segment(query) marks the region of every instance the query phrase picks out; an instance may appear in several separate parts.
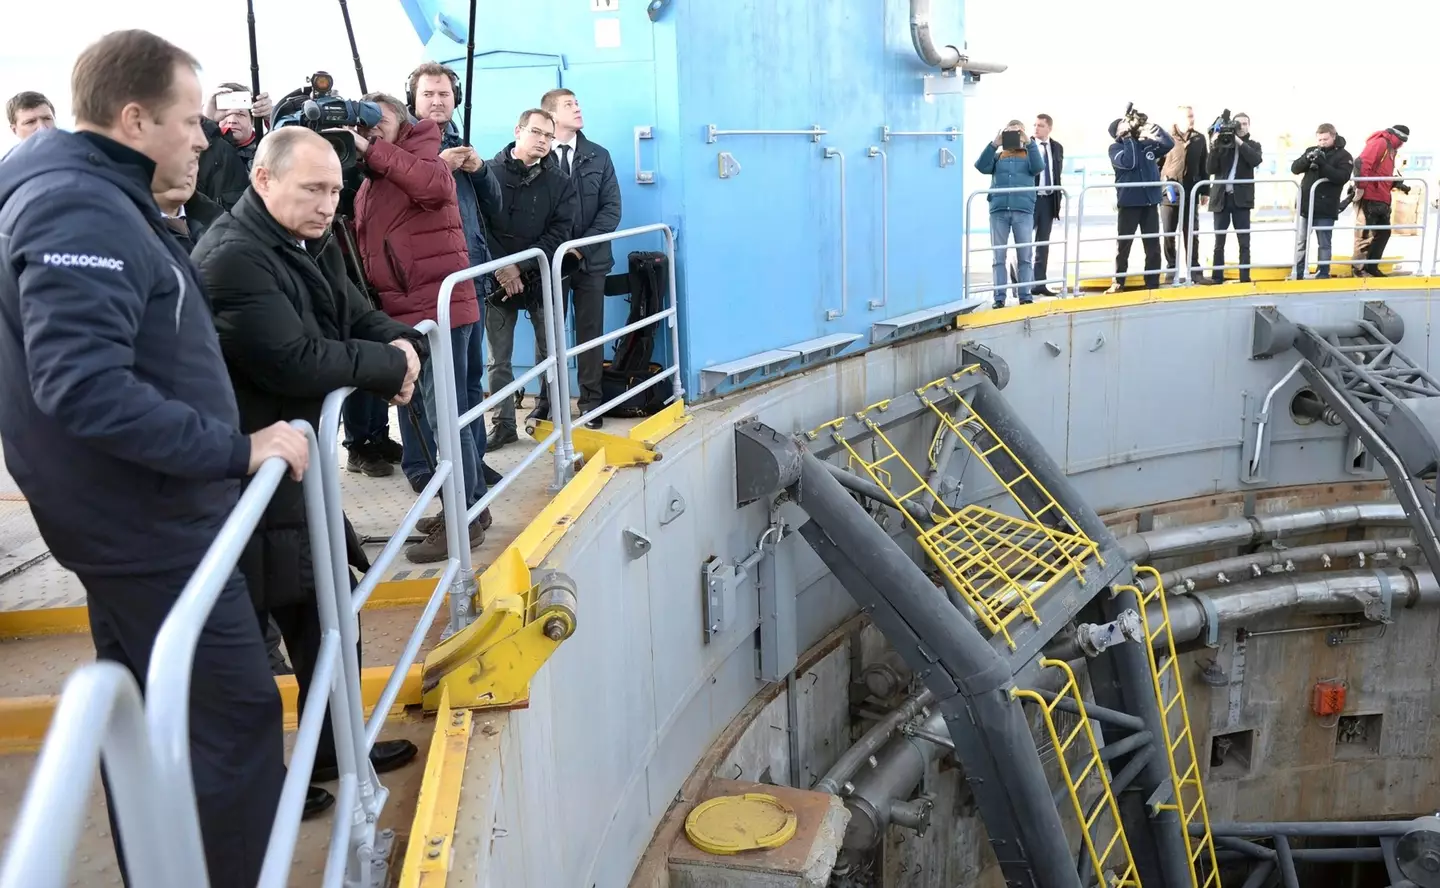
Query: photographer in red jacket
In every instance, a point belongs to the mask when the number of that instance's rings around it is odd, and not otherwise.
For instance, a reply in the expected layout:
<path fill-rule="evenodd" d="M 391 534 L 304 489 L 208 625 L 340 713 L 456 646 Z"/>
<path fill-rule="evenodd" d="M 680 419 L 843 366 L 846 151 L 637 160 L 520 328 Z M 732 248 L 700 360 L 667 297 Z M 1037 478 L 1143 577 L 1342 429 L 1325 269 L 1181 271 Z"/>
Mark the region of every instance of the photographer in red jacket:
<path fill-rule="evenodd" d="M 442 132 L 433 120 L 414 121 L 402 101 L 381 92 L 363 97 L 383 109 L 381 124 L 358 133 L 355 144 L 364 164 L 366 180 L 356 195 L 355 214 L 358 244 L 366 276 L 379 295 L 382 310 L 391 317 L 411 326 L 436 318 L 440 285 L 449 274 L 470 267 L 469 255 L 450 167 L 440 154 Z M 458 409 L 461 414 L 469 410 L 466 361 L 470 336 L 481 336 L 480 313 L 473 282 L 467 281 L 453 288 L 450 304 L 451 339 Z M 476 504 L 486 490 L 479 468 L 480 457 L 470 426 L 461 430 L 461 460 L 467 507 Z M 428 536 L 407 550 L 408 559 L 418 563 L 441 561 L 447 556 L 443 518 L 423 519 L 419 529 Z M 431 428 L 438 430 L 432 361 L 427 363 L 421 377 L 422 398 Z M 491 520 L 488 508 L 468 528 L 471 548 L 480 546 Z"/>

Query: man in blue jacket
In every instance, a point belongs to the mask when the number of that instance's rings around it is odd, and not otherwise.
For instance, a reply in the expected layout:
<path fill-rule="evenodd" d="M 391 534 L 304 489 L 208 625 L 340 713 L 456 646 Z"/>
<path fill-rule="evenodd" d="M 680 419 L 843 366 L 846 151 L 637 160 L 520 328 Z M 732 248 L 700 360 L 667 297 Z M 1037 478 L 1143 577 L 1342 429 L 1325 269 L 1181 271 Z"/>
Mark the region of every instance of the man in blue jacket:
<path fill-rule="evenodd" d="M 1013 234 L 1017 259 L 1016 273 L 1017 293 L 1020 304 L 1030 304 L 1033 300 L 1032 240 L 1034 231 L 1034 215 L 1037 199 L 1034 180 L 1045 168 L 1045 162 L 1037 142 L 1026 135 L 1021 120 L 1012 120 L 984 149 L 974 165 L 978 172 L 992 176 L 991 190 L 1033 189 L 1027 192 L 1011 193 L 993 193 L 988 195 L 992 258 L 993 308 L 1002 308 L 1005 304 L 1007 246 Z"/>
<path fill-rule="evenodd" d="M 82 52 L 71 75 L 76 132 L 43 132 L 21 145 L 0 168 L 0 431 L 8 468 L 29 503 L 42 535 L 58 563 L 75 572 L 85 588 L 97 658 L 121 663 L 143 687 L 156 634 L 237 500 L 240 481 L 272 456 L 286 460 L 296 478 L 306 469 L 306 437 L 279 422 L 248 436 L 240 432 L 238 410 L 200 278 L 150 196 L 193 181 L 206 140 L 200 122 L 201 96 L 194 57 L 151 33 L 135 30 L 110 33 Z M 197 645 L 190 681 L 190 755 L 211 885 L 254 888 L 284 777 L 282 707 L 246 585 L 234 572 L 213 606 Z"/>
<path fill-rule="evenodd" d="M 1117 186 L 1118 222 L 1115 284 L 1106 292 L 1123 292 L 1134 233 L 1139 229 L 1143 243 L 1146 273 L 1144 277 L 1146 289 L 1158 289 L 1161 249 L 1158 207 L 1164 195 L 1160 182 L 1160 161 L 1175 146 L 1172 137 L 1157 125 L 1148 123 L 1141 115 L 1132 115 L 1112 122 L 1108 130 L 1114 141 L 1108 150 Z"/>

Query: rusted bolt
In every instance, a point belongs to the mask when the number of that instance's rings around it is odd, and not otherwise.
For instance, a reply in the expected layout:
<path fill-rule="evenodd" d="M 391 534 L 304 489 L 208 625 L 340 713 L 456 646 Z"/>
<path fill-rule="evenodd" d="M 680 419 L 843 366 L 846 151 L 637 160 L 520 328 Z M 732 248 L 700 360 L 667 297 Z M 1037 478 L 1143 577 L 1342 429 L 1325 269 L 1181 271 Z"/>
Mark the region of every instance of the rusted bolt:
<path fill-rule="evenodd" d="M 559 641 L 565 638 L 566 631 L 565 621 L 559 617 L 552 617 L 545 623 L 544 630 L 546 637 L 553 641 Z"/>

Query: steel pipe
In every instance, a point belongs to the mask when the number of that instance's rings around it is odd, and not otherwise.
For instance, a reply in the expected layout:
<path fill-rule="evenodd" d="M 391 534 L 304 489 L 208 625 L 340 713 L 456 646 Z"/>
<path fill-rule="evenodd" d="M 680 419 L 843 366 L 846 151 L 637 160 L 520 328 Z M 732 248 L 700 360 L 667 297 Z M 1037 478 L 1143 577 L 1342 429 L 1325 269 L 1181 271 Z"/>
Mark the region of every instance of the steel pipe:
<path fill-rule="evenodd" d="M 875 724 L 853 745 L 846 750 L 813 788 L 817 792 L 838 794 L 841 788 L 871 756 L 875 755 L 901 725 L 913 718 L 933 701 L 933 693 L 927 687 L 909 698 L 897 708 Z M 945 731 L 943 723 L 939 730 Z"/>
<path fill-rule="evenodd" d="M 1275 836 L 1300 837 L 1370 837 L 1401 836 L 1413 829 L 1413 821 L 1346 821 L 1258 822 L 1248 823 L 1217 821 L 1210 821 L 1211 835 L 1248 838 L 1267 838 Z M 1194 835 L 1204 834 L 1204 823 L 1191 823 L 1189 831 Z"/>
<path fill-rule="evenodd" d="M 846 797 L 846 806 L 852 813 L 843 838 L 843 847 L 857 850 L 872 848 L 879 842 L 892 822 L 897 807 L 906 805 L 932 762 L 948 751 L 945 746 L 917 736 L 893 735 L 875 758 L 875 763 L 856 778 L 853 792 Z M 923 722 L 921 730 L 927 733 L 944 734 L 947 729 L 942 713 L 936 712 Z M 917 823 L 912 820 L 912 828 L 921 828 L 928 820 L 928 809 L 922 811 Z"/>
<path fill-rule="evenodd" d="M 1140 563 L 1150 563 L 1157 559 L 1198 553 L 1214 549 L 1251 545 L 1291 536 L 1299 536 L 1326 530 L 1359 526 L 1408 526 L 1408 519 L 1401 505 L 1390 503 L 1362 503 L 1339 505 L 1281 513 L 1226 519 L 1214 522 L 1148 531 L 1123 537 L 1119 542 L 1121 549 L 1133 560 Z"/>
<path fill-rule="evenodd" d="M 849 472 L 843 468 L 829 463 L 824 463 L 827 469 L 844 487 L 853 492 L 893 509 L 895 505 L 888 492 L 877 483 Z M 904 500 L 905 512 L 924 527 L 933 526 L 934 520 L 926 507 L 912 500 Z"/>
<path fill-rule="evenodd" d="M 1185 567 L 1161 574 L 1161 581 L 1168 588 L 1225 573 L 1253 572 L 1253 568 L 1263 568 L 1309 562 L 1331 558 L 1348 558 L 1369 554 L 1394 554 L 1406 551 L 1418 554 L 1418 546 L 1410 536 L 1329 543 L 1291 549 L 1274 549 Z M 1145 591 L 1150 591 L 1154 584 L 1147 577 L 1136 583 Z"/>

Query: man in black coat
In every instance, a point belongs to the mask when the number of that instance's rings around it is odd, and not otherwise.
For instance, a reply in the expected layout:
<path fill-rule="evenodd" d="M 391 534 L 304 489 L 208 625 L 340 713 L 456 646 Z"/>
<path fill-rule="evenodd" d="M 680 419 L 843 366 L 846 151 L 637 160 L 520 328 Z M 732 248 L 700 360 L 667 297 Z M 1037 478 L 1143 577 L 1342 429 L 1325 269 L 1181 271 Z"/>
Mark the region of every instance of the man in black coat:
<path fill-rule="evenodd" d="M 1034 233 L 1033 240 L 1036 244 L 1033 271 L 1033 281 L 1044 281 L 1048 279 L 1048 261 L 1053 224 L 1060 219 L 1063 194 L 1060 190 L 1064 160 L 1064 146 L 1052 137 L 1053 119 L 1049 114 L 1038 114 L 1034 126 L 1035 140 L 1044 161 L 1044 169 L 1035 178 L 1035 185 L 1043 190 L 1037 192 L 1034 214 Z M 1032 287 L 1031 296 L 1054 296 L 1048 284 L 1041 283 Z M 1059 276 L 1064 277 L 1066 269 L 1061 269 Z"/>
<path fill-rule="evenodd" d="M 540 108 L 523 113 L 515 130 L 515 139 L 487 164 L 502 186 L 501 211 L 485 213 L 491 255 L 498 258 L 537 246 L 553 259 L 555 248 L 572 237 L 579 203 L 573 181 L 558 169 L 551 148 L 555 135 L 554 116 Z M 490 308 L 485 313 L 485 325 L 490 348 L 490 392 L 498 392 L 513 381 L 512 359 L 515 328 L 522 308 L 530 312 L 535 335 L 537 356 L 546 354 L 540 273 L 534 259 L 502 268 L 494 275 L 499 286 L 489 297 Z M 513 399 L 507 399 L 497 408 L 486 447 L 489 452 L 518 440 Z"/>
<path fill-rule="evenodd" d="M 572 90 L 557 88 L 544 94 L 540 106 L 554 115 L 556 128 L 555 152 L 557 167 L 575 183 L 578 205 L 572 237 L 577 239 L 614 232 L 618 229 L 622 211 L 620 189 L 611 156 L 605 148 L 587 138 L 582 131 L 584 120 L 578 100 Z M 605 281 L 614 264 L 612 245 L 608 241 L 580 248 L 571 254 L 579 264 L 566 278 L 563 288 L 567 303 L 573 304 L 577 345 L 600 337 L 604 331 Z M 596 347 L 578 355 L 579 410 L 583 414 L 602 405 L 603 347 Z M 602 416 L 597 416 L 586 422 L 587 427 L 598 430 L 602 425 Z M 557 343 L 565 343 L 564 329 L 557 331 Z M 547 390 L 542 388 L 541 403 L 547 403 Z"/>
<path fill-rule="evenodd" d="M 1318 279 L 1330 278 L 1333 228 L 1338 217 L 1341 191 L 1352 175 L 1354 160 L 1346 148 L 1346 141 L 1330 123 L 1322 123 L 1317 129 L 1317 144 L 1307 149 L 1292 164 L 1292 174 L 1303 174 L 1296 254 L 1296 279 L 1303 279 L 1307 268 L 1306 255 L 1311 216 L 1310 212 L 1312 191 L 1314 198 L 1313 226 L 1317 242 Z"/>
<path fill-rule="evenodd" d="M 347 276 L 339 244 L 330 233 L 341 188 L 341 168 L 334 150 L 321 136 L 302 127 L 287 127 L 266 136 L 257 152 L 253 184 L 229 214 L 214 224 L 193 253 L 210 295 L 221 345 L 239 405 L 242 429 L 263 427 L 277 421 L 306 420 L 318 429 L 324 397 L 337 388 L 353 386 L 400 405 L 409 401 L 419 374 L 423 337 L 372 307 Z M 300 701 L 305 700 L 321 641 L 302 489 L 299 483 L 282 481 L 240 562 L 262 623 L 267 613 L 279 625 L 296 674 Z M 393 770 L 414 758 L 415 746 L 404 740 L 377 742 L 370 754 L 377 773 Z M 327 718 L 313 774 L 317 782 L 335 778 L 334 741 Z M 323 810 L 334 801 L 327 792 L 312 788 L 306 807 L 307 814 Z M 347 523 L 351 565 L 368 568 L 358 542 Z"/>
<path fill-rule="evenodd" d="M 1206 169 L 1214 178 L 1209 190 L 1209 209 L 1214 215 L 1215 242 L 1211 282 L 1218 284 L 1224 281 L 1224 264 L 1225 230 L 1233 226 L 1239 246 L 1239 279 L 1243 284 L 1250 281 L 1251 250 L 1250 245 L 1251 211 L 1255 205 L 1255 171 L 1263 161 L 1262 147 L 1250 134 L 1250 118 L 1244 113 L 1235 115 L 1231 124 L 1214 132 Z M 1202 275 L 1197 282 L 1207 283 Z"/>

